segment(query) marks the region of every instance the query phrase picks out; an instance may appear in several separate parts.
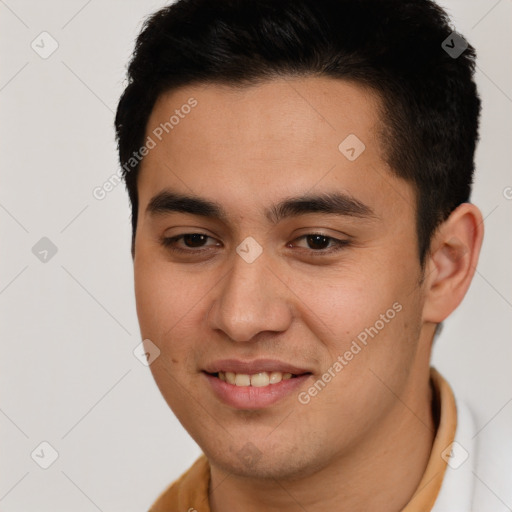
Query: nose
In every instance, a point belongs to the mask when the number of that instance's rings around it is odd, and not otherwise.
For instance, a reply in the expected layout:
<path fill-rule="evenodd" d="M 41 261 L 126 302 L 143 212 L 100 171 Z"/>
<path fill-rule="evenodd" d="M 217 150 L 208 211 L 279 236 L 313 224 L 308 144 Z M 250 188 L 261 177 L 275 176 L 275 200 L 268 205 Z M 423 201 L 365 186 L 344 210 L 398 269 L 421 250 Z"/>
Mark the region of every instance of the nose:
<path fill-rule="evenodd" d="M 213 304 L 209 311 L 208 320 L 210 328 L 223 331 L 232 340 L 238 342 L 249 342 L 254 341 L 258 338 L 258 334 L 265 331 L 280 332 L 286 331 L 290 325 L 293 315 L 291 310 L 290 291 L 278 277 L 278 273 L 270 267 L 267 260 L 263 255 L 253 262 L 249 264 L 236 254 L 232 268 L 223 279 L 218 289 L 218 293 L 213 299 Z"/>

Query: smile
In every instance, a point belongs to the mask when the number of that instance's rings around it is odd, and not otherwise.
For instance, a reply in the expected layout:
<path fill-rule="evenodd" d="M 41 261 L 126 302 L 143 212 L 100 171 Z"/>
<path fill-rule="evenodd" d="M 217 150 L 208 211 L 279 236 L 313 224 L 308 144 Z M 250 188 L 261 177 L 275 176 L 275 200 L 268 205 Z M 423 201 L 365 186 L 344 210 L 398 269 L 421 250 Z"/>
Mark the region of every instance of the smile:
<path fill-rule="evenodd" d="M 277 384 L 283 380 L 291 379 L 297 376 L 290 373 L 285 373 L 278 371 L 274 371 L 270 372 L 264 371 L 252 374 L 228 372 L 219 371 L 216 376 L 221 380 L 235 386 L 246 387 L 250 386 L 255 387 L 262 387 Z"/>
<path fill-rule="evenodd" d="M 308 382 L 312 376 L 311 372 L 298 375 L 287 372 L 271 371 L 256 372 L 251 374 L 219 371 L 215 373 L 201 372 L 206 379 L 207 386 L 219 402 L 236 409 L 243 410 L 260 410 L 281 402 L 285 399 L 294 397 L 301 389 L 306 387 Z"/>

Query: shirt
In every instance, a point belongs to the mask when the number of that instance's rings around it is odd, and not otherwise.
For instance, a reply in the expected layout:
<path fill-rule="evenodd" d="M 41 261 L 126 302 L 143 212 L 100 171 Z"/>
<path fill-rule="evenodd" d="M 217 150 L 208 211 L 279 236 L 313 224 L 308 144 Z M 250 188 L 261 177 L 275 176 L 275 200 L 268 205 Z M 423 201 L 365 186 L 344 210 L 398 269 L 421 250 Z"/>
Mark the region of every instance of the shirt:
<path fill-rule="evenodd" d="M 462 465 L 468 443 L 466 440 L 463 447 L 454 441 L 457 428 L 457 408 L 454 395 L 450 386 L 435 368 L 431 368 L 431 383 L 434 395 L 434 416 L 438 416 L 438 425 L 427 466 L 414 494 L 402 512 L 463 512 L 470 511 L 470 507 L 460 509 L 453 505 L 451 493 L 441 491 L 449 461 L 449 469 L 453 469 L 458 464 Z M 210 478 L 210 470 L 207 458 L 203 453 L 195 462 L 179 479 L 174 482 L 162 493 L 151 507 L 149 512 L 192 512 L 196 510 L 200 512 L 210 512 L 208 493 Z M 450 480 L 456 479 L 456 485 L 464 485 L 463 479 L 467 472 L 450 475 Z"/>

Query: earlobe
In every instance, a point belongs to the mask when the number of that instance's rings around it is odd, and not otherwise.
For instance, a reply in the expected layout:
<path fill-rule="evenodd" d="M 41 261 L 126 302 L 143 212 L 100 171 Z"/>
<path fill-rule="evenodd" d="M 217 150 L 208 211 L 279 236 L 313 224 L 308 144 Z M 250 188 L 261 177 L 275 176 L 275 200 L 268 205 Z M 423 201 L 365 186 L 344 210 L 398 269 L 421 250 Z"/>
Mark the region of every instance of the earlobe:
<path fill-rule="evenodd" d="M 475 271 L 483 238 L 484 227 L 481 212 L 476 206 L 469 203 L 464 203 L 453 211 L 449 217 L 437 230 L 432 240 L 430 254 L 426 265 L 427 273 L 425 280 L 425 301 L 423 315 L 425 322 L 439 323 L 451 314 L 462 301 L 469 287 Z"/>

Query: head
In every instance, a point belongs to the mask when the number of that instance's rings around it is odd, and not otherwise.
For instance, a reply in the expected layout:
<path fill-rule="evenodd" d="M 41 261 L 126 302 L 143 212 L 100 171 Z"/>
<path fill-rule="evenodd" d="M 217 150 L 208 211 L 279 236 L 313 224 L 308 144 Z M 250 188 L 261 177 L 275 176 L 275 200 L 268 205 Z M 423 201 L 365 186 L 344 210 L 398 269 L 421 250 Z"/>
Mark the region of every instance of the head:
<path fill-rule="evenodd" d="M 227 469 L 263 476 L 298 475 L 326 464 L 331 456 L 347 454 L 398 413 L 396 398 L 382 382 L 401 396 L 411 396 L 427 382 L 430 350 L 435 327 L 457 307 L 469 287 L 482 238 L 481 216 L 469 202 L 480 105 L 473 77 L 475 53 L 471 45 L 455 60 L 440 46 L 453 31 L 443 10 L 428 0 L 340 0 L 240 1 L 182 0 L 152 15 L 143 26 L 128 72 L 128 84 L 119 103 L 116 120 L 120 159 L 132 207 L 132 242 L 138 315 L 143 338 L 150 339 L 161 352 L 150 367 L 166 401 L 209 457 Z M 249 362 L 269 358 L 294 365 L 303 376 L 292 393 L 270 405 L 243 407 L 226 404 L 212 389 L 212 381 L 226 359 Z M 258 455 L 249 469 L 242 455 L 247 438 L 252 440 Z M 321 378 L 316 392 L 307 390 Z"/>

